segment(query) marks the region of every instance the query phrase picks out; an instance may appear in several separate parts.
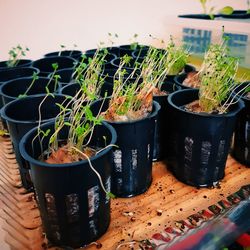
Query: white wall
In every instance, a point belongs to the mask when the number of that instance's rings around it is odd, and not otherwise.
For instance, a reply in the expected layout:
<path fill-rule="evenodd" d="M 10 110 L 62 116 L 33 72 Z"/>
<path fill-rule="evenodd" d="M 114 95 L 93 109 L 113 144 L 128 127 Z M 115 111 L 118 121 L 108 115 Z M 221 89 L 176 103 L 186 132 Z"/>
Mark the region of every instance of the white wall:
<path fill-rule="evenodd" d="M 27 46 L 31 49 L 27 56 L 34 59 L 41 57 L 44 53 L 59 49 L 61 43 L 72 49 L 74 43 L 82 50 L 96 47 L 100 41 L 108 42 L 108 32 L 117 33 L 119 37 L 116 42 L 118 44 L 128 43 L 135 33 L 139 34 L 138 40 L 145 43 L 153 43 L 148 35 L 151 34 L 159 38 L 168 39 L 170 34 L 177 31 L 178 27 L 178 22 L 177 15 L 185 13 L 197 13 L 201 12 L 199 0 L 113 0 L 6 0 L 0 0 L 0 61 L 8 58 L 8 52 L 10 48 L 19 44 L 23 46 Z M 226 5 L 230 5 L 237 9 L 246 9 L 246 0 L 210 0 L 210 6 L 214 5 L 218 9 Z"/>

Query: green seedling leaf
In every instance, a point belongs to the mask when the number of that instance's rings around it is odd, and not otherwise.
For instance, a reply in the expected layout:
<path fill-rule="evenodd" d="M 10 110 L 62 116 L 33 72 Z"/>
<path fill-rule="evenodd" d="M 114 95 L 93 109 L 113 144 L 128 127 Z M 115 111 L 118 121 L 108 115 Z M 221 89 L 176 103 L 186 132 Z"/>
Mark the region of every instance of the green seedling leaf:
<path fill-rule="evenodd" d="M 64 125 L 69 126 L 73 125 L 69 122 L 64 122 Z"/>
<path fill-rule="evenodd" d="M 246 13 L 249 14 L 250 14 L 250 9 L 248 9 Z"/>
<path fill-rule="evenodd" d="M 107 192 L 107 196 L 112 199 L 116 198 L 116 197 L 113 193 L 109 192 Z"/>
<path fill-rule="evenodd" d="M 10 134 L 8 132 L 4 130 L 0 130 L 0 136 L 6 136 Z"/>
<path fill-rule="evenodd" d="M 55 70 L 59 69 L 58 68 L 58 63 L 52 63 L 52 68 Z"/>
<path fill-rule="evenodd" d="M 234 11 L 234 9 L 230 6 L 226 6 L 220 10 L 220 13 L 226 15 L 231 15 Z"/>
<path fill-rule="evenodd" d="M 18 97 L 19 99 L 27 97 L 27 95 L 25 94 L 22 94 L 18 95 Z"/>

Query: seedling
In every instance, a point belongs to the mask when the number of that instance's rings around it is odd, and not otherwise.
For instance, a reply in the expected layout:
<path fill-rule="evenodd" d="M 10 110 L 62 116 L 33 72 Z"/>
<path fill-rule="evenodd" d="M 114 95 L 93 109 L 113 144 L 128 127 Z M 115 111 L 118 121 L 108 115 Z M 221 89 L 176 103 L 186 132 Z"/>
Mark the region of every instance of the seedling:
<path fill-rule="evenodd" d="M 22 48 L 21 45 L 17 45 L 17 46 L 12 48 L 9 52 L 9 58 L 7 62 L 7 66 L 9 67 L 13 67 L 17 66 L 18 63 L 20 59 L 24 56 L 26 56 L 26 52 L 29 51 L 29 48 L 25 47 L 26 48 Z"/>
<path fill-rule="evenodd" d="M 235 97 L 231 95 L 239 84 L 234 80 L 237 72 L 239 61 L 237 58 L 228 55 L 229 51 L 227 44 L 227 39 L 224 38 L 220 44 L 212 44 L 209 49 L 206 53 L 204 59 L 201 69 L 199 72 L 201 83 L 199 91 L 199 103 L 202 110 L 207 113 L 211 113 L 215 112 L 221 114 L 226 113 L 231 105 L 237 101 Z M 243 93 L 247 87 L 242 90 L 242 94 Z"/>
<path fill-rule="evenodd" d="M 205 15 L 209 15 L 211 19 L 214 19 L 213 10 L 214 12 L 215 7 L 210 7 L 208 10 L 207 2 L 208 4 L 209 0 L 199 0 L 201 4 L 203 11 L 203 12 Z"/>

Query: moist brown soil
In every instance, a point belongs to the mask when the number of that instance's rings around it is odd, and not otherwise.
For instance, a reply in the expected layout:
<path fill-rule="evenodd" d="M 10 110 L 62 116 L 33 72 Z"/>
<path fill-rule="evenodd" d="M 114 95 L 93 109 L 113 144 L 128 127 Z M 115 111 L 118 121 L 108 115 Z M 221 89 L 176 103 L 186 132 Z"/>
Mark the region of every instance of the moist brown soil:
<path fill-rule="evenodd" d="M 197 71 L 192 71 L 194 72 L 189 72 L 187 75 L 187 76 L 184 80 L 182 84 L 188 87 L 195 88 L 199 88 L 200 86 L 200 78 Z"/>
<path fill-rule="evenodd" d="M 96 154 L 96 150 L 95 150 L 92 148 L 88 147 L 84 148 L 83 153 L 88 156 L 87 157 L 81 154 L 68 146 L 69 145 L 64 145 L 60 147 L 59 146 L 58 150 L 52 152 L 49 156 L 45 161 L 46 163 L 53 164 L 62 164 L 75 162 L 79 161 L 84 160 L 93 156 Z"/>
<path fill-rule="evenodd" d="M 203 112 L 201 107 L 200 106 L 199 101 L 197 100 L 194 101 L 186 105 L 185 106 L 185 110 L 196 113 L 201 113 Z"/>
<path fill-rule="evenodd" d="M 169 92 L 160 90 L 159 88 L 154 88 L 153 91 L 153 96 L 165 96 L 169 95 Z"/>

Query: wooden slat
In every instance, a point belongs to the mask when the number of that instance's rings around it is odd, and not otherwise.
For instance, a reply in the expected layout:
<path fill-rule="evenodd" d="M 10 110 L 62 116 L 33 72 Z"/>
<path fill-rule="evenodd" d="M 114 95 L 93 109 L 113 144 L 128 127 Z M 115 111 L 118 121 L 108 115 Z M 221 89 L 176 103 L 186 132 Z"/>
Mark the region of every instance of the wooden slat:
<path fill-rule="evenodd" d="M 116 249 L 117 245 L 122 241 L 139 240 L 150 238 L 155 233 L 159 233 L 169 226 L 174 226 L 176 221 L 187 218 L 190 215 L 208 207 L 214 204 L 240 189 L 244 185 L 250 184 L 250 169 L 236 162 L 233 158 L 229 156 L 226 168 L 226 175 L 219 188 L 210 189 L 206 188 L 198 189 L 184 184 L 178 181 L 167 169 L 163 162 L 154 163 L 153 170 L 153 181 L 151 186 L 147 192 L 132 198 L 117 198 L 112 200 L 111 207 L 111 224 L 106 234 L 101 237 L 98 241 L 102 245 L 101 249 L 106 250 Z M 20 187 L 20 178 L 17 171 L 17 166 L 13 155 L 11 143 L 8 139 L 0 139 L 0 242 L 5 248 L 0 249 L 43 249 L 44 239 L 42 235 L 41 221 L 37 207 L 32 194 L 26 193 L 24 189 Z M 96 249 L 95 244 L 85 249 Z M 156 212 L 162 209 L 162 214 Z"/>

